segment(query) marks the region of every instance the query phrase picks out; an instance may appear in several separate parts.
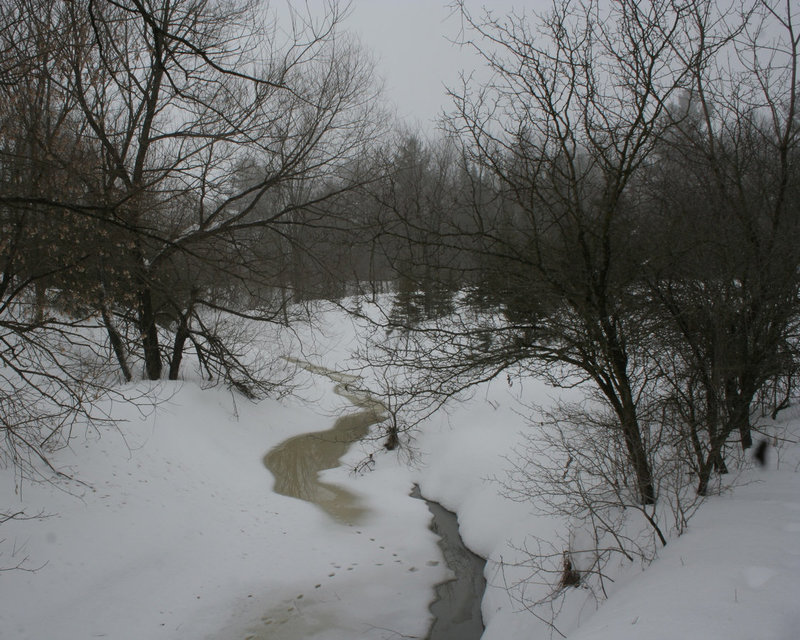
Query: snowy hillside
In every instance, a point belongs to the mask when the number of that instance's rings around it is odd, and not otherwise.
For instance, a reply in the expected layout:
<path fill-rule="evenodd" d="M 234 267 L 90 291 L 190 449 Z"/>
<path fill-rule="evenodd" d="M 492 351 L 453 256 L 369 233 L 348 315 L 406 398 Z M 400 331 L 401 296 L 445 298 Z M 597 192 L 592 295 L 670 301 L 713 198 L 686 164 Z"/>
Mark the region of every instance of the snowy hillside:
<path fill-rule="evenodd" d="M 531 380 L 510 387 L 503 381 L 489 383 L 423 425 L 416 435 L 414 456 L 381 450 L 375 440 L 355 445 L 325 478 L 360 495 L 368 510 L 358 524 L 339 523 L 313 505 L 272 493 L 273 479 L 262 463 L 263 454 L 290 436 L 326 428 L 348 405 L 327 379 L 299 369 L 300 394 L 283 400 L 253 404 L 222 389 L 201 389 L 193 382 L 161 384 L 156 391 L 165 400 L 145 416 L 123 404 L 111 408 L 119 422 L 115 429 L 75 433 L 70 447 L 54 454 L 53 462 L 74 480 L 20 484 L 13 468 L 2 469 L 2 511 L 26 516 L 0 525 L 0 568 L 21 567 L 0 573 L 0 636 L 9 640 L 159 639 L 310 638 L 325 639 L 424 637 L 431 621 L 428 609 L 434 585 L 448 577 L 424 503 L 407 495 L 417 482 L 424 495 L 457 512 L 464 541 L 488 560 L 483 611 L 487 640 L 558 637 L 558 633 L 525 609 L 527 593 L 517 582 L 525 576 L 531 535 L 560 544 L 566 534 L 563 521 L 534 514 L 530 505 L 503 497 L 500 484 L 527 425 L 522 403 L 545 402 L 557 392 Z M 746 464 L 734 490 L 706 501 L 681 537 L 672 539 L 647 569 L 636 563 L 617 569 L 606 602 L 577 587 L 568 592 L 557 627 L 570 638 L 600 640 L 700 638 L 707 640 L 791 639 L 800 637 L 797 581 L 800 563 L 800 412 L 789 410 L 770 429 L 781 443 L 771 451 L 766 472 Z M 329 311 L 321 325 L 329 329 L 293 354 L 329 368 L 345 367 L 356 327 L 339 311 Z M 371 452 L 376 460 L 374 471 L 357 475 L 351 470 Z"/>

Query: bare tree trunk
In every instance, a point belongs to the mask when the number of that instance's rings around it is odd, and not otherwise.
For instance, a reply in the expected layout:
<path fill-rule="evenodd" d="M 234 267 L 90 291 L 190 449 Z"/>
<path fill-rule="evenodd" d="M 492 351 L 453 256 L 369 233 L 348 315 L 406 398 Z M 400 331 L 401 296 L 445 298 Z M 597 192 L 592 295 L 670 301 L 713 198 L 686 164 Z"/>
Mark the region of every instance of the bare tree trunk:
<path fill-rule="evenodd" d="M 730 429 L 719 430 L 710 438 L 709 451 L 707 456 L 700 466 L 698 477 L 698 483 L 697 494 L 701 496 L 706 496 L 712 473 L 716 466 L 718 461 L 722 461 L 722 449 L 727 438 L 727 434 L 730 433 Z"/>
<path fill-rule="evenodd" d="M 743 384 L 740 389 L 733 380 L 729 386 L 727 397 L 727 403 L 728 419 L 731 424 L 731 431 L 736 430 L 739 434 L 742 450 L 745 451 L 752 447 L 753 442 L 752 438 L 750 418 L 750 408 L 755 392 L 752 392 Z"/>
<path fill-rule="evenodd" d="M 132 375 L 127 362 L 123 340 L 113 323 L 106 305 L 104 301 L 100 301 L 100 307 L 102 318 L 111 344 L 124 378 L 129 383 L 132 379 Z"/>
<path fill-rule="evenodd" d="M 642 436 L 635 406 L 629 386 L 626 380 L 622 387 L 621 400 L 621 412 L 620 419 L 625 443 L 629 459 L 635 473 L 639 500 L 644 505 L 654 504 L 656 500 L 656 495 L 651 468 Z"/>
<path fill-rule="evenodd" d="M 189 336 L 188 321 L 188 314 L 190 311 L 185 314 L 181 314 L 180 319 L 180 323 L 175 335 L 172 354 L 170 361 L 168 377 L 169 380 L 177 380 L 182 359 L 185 343 Z"/>
<path fill-rule="evenodd" d="M 722 451 L 726 437 L 722 437 L 721 441 L 717 447 L 717 444 L 720 438 L 720 410 L 717 391 L 719 389 L 718 384 L 711 383 L 707 385 L 705 392 L 706 396 L 707 417 L 706 418 L 709 441 L 712 451 L 709 459 L 712 465 L 714 470 L 721 474 L 727 474 L 728 471 Z"/>
<path fill-rule="evenodd" d="M 46 301 L 46 285 L 39 280 L 36 280 L 34 284 L 35 294 L 34 324 L 41 324 L 44 320 L 44 309 Z"/>
<path fill-rule="evenodd" d="M 152 294 L 150 288 L 146 287 L 139 292 L 140 305 L 139 314 L 139 327 L 142 341 L 145 364 L 145 371 L 148 379 L 153 380 L 161 379 L 162 365 L 160 353 L 158 333 L 154 309 L 152 303 Z"/>

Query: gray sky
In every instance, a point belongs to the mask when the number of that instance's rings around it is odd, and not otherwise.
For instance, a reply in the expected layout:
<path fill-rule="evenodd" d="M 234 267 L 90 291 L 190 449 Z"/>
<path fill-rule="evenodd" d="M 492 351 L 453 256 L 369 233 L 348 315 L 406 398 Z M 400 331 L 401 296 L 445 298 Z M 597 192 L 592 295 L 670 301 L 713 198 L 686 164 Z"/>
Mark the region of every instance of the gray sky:
<path fill-rule="evenodd" d="M 399 118 L 411 124 L 417 123 L 429 132 L 433 130 L 432 120 L 445 108 L 449 110 L 451 104 L 445 94 L 445 85 L 454 86 L 458 83 L 460 69 L 470 71 L 480 64 L 475 55 L 458 47 L 450 42 L 458 37 L 461 22 L 458 14 L 448 7 L 449 0 L 352 0 L 350 13 L 341 27 L 357 35 L 362 43 L 376 58 L 377 73 L 384 79 L 387 98 L 397 106 Z M 531 1 L 524 2 L 509 0 L 468 0 L 467 5 L 477 14 L 485 4 L 498 14 L 507 13 L 513 5 L 532 5 Z"/>
<path fill-rule="evenodd" d="M 460 14 L 451 7 L 453 0 L 338 0 L 340 8 L 350 7 L 339 26 L 340 31 L 354 34 L 375 60 L 377 74 L 384 82 L 386 99 L 396 107 L 398 118 L 412 125 L 418 124 L 429 133 L 436 127 L 434 121 L 444 110 L 451 111 L 451 103 L 444 86 L 457 87 L 461 71 L 468 73 L 478 70 L 477 76 L 489 76 L 482 62 L 475 53 L 454 43 L 460 36 L 462 23 Z M 499 18 L 515 9 L 529 13 L 548 8 L 554 0 L 465 0 L 466 7 L 476 17 L 480 17 L 485 6 Z M 272 0 L 269 6 L 277 11 L 279 21 L 286 18 L 286 6 L 307 17 L 322 18 L 335 0 Z"/>
<path fill-rule="evenodd" d="M 396 106 L 399 118 L 410 124 L 419 124 L 427 133 L 434 130 L 433 120 L 444 110 L 451 110 L 451 102 L 445 92 L 445 85 L 457 88 L 460 71 L 470 72 L 479 69 L 478 77 L 488 77 L 485 67 L 475 54 L 451 42 L 458 39 L 461 26 L 460 15 L 451 8 L 452 0 L 339 0 L 341 6 L 350 6 L 349 14 L 339 27 L 357 36 L 365 48 L 375 57 L 377 74 L 384 80 L 387 99 Z M 533 12 L 545 12 L 552 7 L 553 0 L 465 0 L 466 8 L 478 18 L 486 6 L 498 17 L 506 15 L 515 8 L 531 17 Z M 334 0 L 284 0 L 291 5 L 304 5 L 313 13 L 323 11 L 323 7 Z"/>

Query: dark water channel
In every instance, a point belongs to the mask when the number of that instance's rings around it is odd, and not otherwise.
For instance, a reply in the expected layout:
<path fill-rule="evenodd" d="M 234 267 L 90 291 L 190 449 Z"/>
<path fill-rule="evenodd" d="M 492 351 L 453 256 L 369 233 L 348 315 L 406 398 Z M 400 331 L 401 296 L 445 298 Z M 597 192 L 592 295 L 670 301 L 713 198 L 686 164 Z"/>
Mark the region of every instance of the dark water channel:
<path fill-rule="evenodd" d="M 459 534 L 456 514 L 447 510 L 439 504 L 425 499 L 420 493 L 419 488 L 415 486 L 411 496 L 425 500 L 432 517 L 430 529 L 440 537 L 439 542 L 446 564 L 455 574 L 453 579 L 436 585 L 436 598 L 429 608 L 435 618 L 426 640 L 479 640 L 484 630 L 481 611 L 481 602 L 486 586 L 484 575 L 485 560 L 468 549 L 464 544 Z"/>
<path fill-rule="evenodd" d="M 325 376 L 337 383 L 335 392 L 347 399 L 360 410 L 340 417 L 330 429 L 303 434 L 290 438 L 272 449 L 264 457 L 264 463 L 275 479 L 274 492 L 310 502 L 320 507 L 334 519 L 346 524 L 358 524 L 367 511 L 357 496 L 346 489 L 320 480 L 319 475 L 322 470 L 338 467 L 340 459 L 353 443 L 367 435 L 370 427 L 382 419 L 384 410 L 381 404 L 366 394 L 350 391 L 349 384 L 356 381 L 353 377 L 303 363 L 297 363 L 312 372 Z M 483 573 L 485 561 L 465 547 L 459 535 L 456 515 L 435 502 L 425 500 L 432 517 L 430 529 L 440 537 L 439 544 L 447 565 L 454 574 L 454 578 L 436 586 L 436 599 L 429 607 L 435 619 L 426 640 L 478 640 L 484 631 L 481 614 L 481 601 L 486 585 Z M 416 486 L 411 495 L 424 500 Z"/>

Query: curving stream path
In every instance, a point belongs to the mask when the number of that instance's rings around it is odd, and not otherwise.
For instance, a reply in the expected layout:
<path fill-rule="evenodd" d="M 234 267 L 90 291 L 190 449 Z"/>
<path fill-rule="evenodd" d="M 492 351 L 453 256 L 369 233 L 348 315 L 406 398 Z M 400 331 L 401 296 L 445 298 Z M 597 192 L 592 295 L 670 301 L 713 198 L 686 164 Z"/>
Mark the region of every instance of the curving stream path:
<path fill-rule="evenodd" d="M 320 471 L 336 467 L 350 445 L 367 435 L 370 427 L 384 418 L 384 406 L 368 394 L 355 392 L 348 386 L 358 378 L 302 362 L 294 362 L 315 374 L 325 376 L 336 383 L 335 392 L 350 401 L 359 411 L 339 417 L 330 429 L 303 434 L 290 438 L 272 449 L 263 458 L 264 463 L 275 479 L 274 492 L 309 502 L 320 507 L 334 519 L 344 524 L 352 525 L 360 523 L 367 512 L 359 497 L 342 487 L 321 481 L 319 475 Z M 426 640 L 478 640 L 483 631 L 480 606 L 486 584 L 483 574 L 485 561 L 465 547 L 459 535 L 456 515 L 434 502 L 425 500 L 432 515 L 431 530 L 439 536 L 443 557 L 455 577 L 436 586 L 436 600 L 429 606 L 434 619 Z M 411 496 L 424 500 L 416 486 Z"/>
<path fill-rule="evenodd" d="M 439 536 L 439 544 L 447 565 L 454 574 L 453 579 L 436 585 L 436 598 L 429 608 L 435 618 L 426 640 L 479 640 L 484 630 L 481 609 L 482 598 L 487 585 L 483 571 L 486 563 L 485 559 L 475 554 L 465 546 L 459 534 L 457 516 L 443 507 L 438 503 L 427 500 L 420 494 L 419 488 L 415 486 L 412 496 L 425 500 L 432 517 L 430 529 Z"/>
<path fill-rule="evenodd" d="M 275 478 L 274 491 L 279 494 L 303 500 L 317 505 L 335 519 L 346 524 L 359 524 L 366 512 L 358 497 L 344 488 L 320 480 L 319 472 L 337 467 L 340 459 L 352 444 L 367 435 L 369 428 L 383 418 L 383 406 L 367 394 L 354 392 L 347 387 L 358 378 L 305 363 L 296 363 L 317 375 L 323 375 L 336 383 L 335 392 L 361 409 L 356 412 L 341 416 L 330 429 L 297 435 L 276 446 L 265 455 L 263 459 L 265 465 Z"/>

